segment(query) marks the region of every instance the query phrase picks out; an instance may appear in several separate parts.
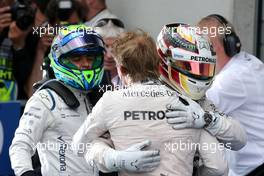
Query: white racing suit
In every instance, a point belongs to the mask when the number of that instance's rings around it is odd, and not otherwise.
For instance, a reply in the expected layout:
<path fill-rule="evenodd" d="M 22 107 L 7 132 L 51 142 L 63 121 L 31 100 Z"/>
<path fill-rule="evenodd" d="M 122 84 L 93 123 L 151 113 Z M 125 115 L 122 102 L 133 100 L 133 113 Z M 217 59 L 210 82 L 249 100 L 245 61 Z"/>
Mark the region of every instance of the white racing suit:
<path fill-rule="evenodd" d="M 191 176 L 193 169 L 193 157 L 197 148 L 209 167 L 203 169 L 204 175 L 222 175 L 227 172 L 227 165 L 223 151 L 218 148 L 219 143 L 216 139 L 203 129 L 192 129 L 174 130 L 166 121 L 165 112 L 166 106 L 173 98 L 178 98 L 177 93 L 166 87 L 161 85 L 153 84 L 150 82 L 144 85 L 140 84 L 135 84 L 129 88 L 111 92 L 106 92 L 93 109 L 92 113 L 88 116 L 85 122 L 80 128 L 74 136 L 73 143 L 75 145 L 92 142 L 107 131 L 110 133 L 114 146 L 116 150 L 124 150 L 134 144 L 150 138 L 151 143 L 150 149 L 160 149 L 161 163 L 153 172 L 139 174 L 122 171 L 120 173 L 121 176 L 132 175 L 157 176 L 157 175 L 172 176 Z M 98 149 L 91 150 L 89 156 L 93 158 L 98 165 L 100 169 L 105 170 L 103 156 L 104 144 L 97 141 L 95 145 Z"/>
<path fill-rule="evenodd" d="M 219 113 L 217 109 L 211 101 L 204 97 L 198 102 L 205 111 L 210 111 L 215 113 L 219 115 L 222 120 L 218 122 L 222 123 L 221 124 L 221 128 L 217 129 L 212 129 L 211 133 L 216 136 L 218 141 L 220 141 L 225 144 L 227 149 L 238 150 L 245 146 L 246 142 L 246 134 L 244 129 L 239 122 L 223 114 Z M 114 145 L 109 141 L 106 143 L 107 141 L 102 142 L 102 139 L 93 141 L 93 145 L 86 156 L 86 160 L 89 162 L 94 161 L 98 165 L 99 169 L 103 171 L 108 172 L 107 168 L 105 166 L 103 152 Z M 207 160 L 205 155 L 211 153 L 203 150 L 199 151 L 202 156 L 202 164 L 206 166 L 205 168 L 199 168 L 199 175 L 213 175 L 217 172 L 224 170 L 225 165 L 222 168 L 218 161 L 214 160 Z M 203 141 L 209 141 L 209 140 L 213 141 L 216 139 L 211 138 L 211 136 L 208 132 L 203 130 L 200 140 Z M 209 171 L 214 174 L 205 173 Z M 211 170 L 206 169 L 208 166 Z"/>
<path fill-rule="evenodd" d="M 91 176 L 98 173 L 94 168 L 86 163 L 83 157 L 79 157 L 73 154 L 71 148 L 72 136 L 82 124 L 90 111 L 91 107 L 85 93 L 81 93 L 79 90 L 71 89 L 74 94 L 80 103 L 80 106 L 74 110 L 69 108 L 57 93 L 49 89 L 44 89 L 37 92 L 31 97 L 26 105 L 25 109 L 20 121 L 19 126 L 17 129 L 9 151 L 12 167 L 16 175 L 20 176 L 20 175 L 29 170 L 33 170 L 31 162 L 31 157 L 34 153 L 36 148 L 38 149 L 39 156 L 41 164 L 41 171 L 43 176 Z M 85 148 L 90 146 L 81 146 Z"/>
<path fill-rule="evenodd" d="M 246 131 L 245 130 L 239 122 L 231 117 L 226 115 L 221 112 L 220 113 L 218 109 L 213 103 L 213 102 L 208 99 L 204 96 L 203 98 L 196 102 L 202 107 L 204 111 L 213 112 L 216 117 L 220 118 L 219 122 L 219 126 L 213 126 L 209 128 L 211 129 L 207 129 L 209 133 L 210 133 L 214 136 L 221 142 L 225 144 L 227 149 L 230 149 L 235 151 L 239 150 L 245 146 L 247 141 Z"/>

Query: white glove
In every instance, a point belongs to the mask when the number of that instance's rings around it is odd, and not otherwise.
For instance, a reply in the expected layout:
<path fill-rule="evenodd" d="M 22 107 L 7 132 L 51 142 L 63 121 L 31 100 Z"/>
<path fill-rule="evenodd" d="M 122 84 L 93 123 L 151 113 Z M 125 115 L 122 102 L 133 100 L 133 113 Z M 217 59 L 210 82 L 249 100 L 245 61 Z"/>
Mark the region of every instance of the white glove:
<path fill-rule="evenodd" d="M 199 104 L 189 98 L 181 96 L 179 96 L 167 105 L 167 113 L 166 111 L 167 122 L 172 125 L 173 129 L 193 128 L 202 128 L 204 127 L 206 123 L 204 119 L 204 115 L 205 113 L 203 109 L 201 108 Z"/>
<path fill-rule="evenodd" d="M 140 150 L 150 145 L 152 143 L 148 140 L 145 140 L 145 141 L 135 144 L 127 149 L 123 151 L 118 151 L 113 149 L 109 149 L 104 152 L 104 159 L 105 165 L 108 170 L 113 172 L 116 171 L 124 170 L 130 172 L 148 172 L 152 171 L 159 165 L 160 161 L 160 157 L 159 150 L 154 150 L 144 151 Z"/>

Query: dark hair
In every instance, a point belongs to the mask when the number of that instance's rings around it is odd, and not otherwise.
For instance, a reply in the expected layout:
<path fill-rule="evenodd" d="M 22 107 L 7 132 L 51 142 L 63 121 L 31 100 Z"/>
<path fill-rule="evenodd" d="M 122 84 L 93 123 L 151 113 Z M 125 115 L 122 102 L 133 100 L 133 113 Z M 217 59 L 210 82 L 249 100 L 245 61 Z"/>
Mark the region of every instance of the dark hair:
<path fill-rule="evenodd" d="M 33 0 L 33 1 L 37 6 L 40 11 L 44 14 L 48 4 L 50 0 Z"/>
<path fill-rule="evenodd" d="M 66 12 L 68 13 L 62 14 L 64 15 L 58 14 L 61 12 L 59 8 L 59 2 L 62 0 L 50 0 L 45 11 L 45 15 L 47 16 L 48 20 L 51 24 L 54 24 L 58 19 L 61 20 L 60 17 L 61 16 L 63 16 L 64 19 L 69 19 L 73 12 L 77 12 L 78 17 L 82 20 L 85 18 L 84 11 L 81 4 L 76 0 L 70 0 L 68 1 L 72 2 L 72 7 Z"/>
<path fill-rule="evenodd" d="M 100 0 L 98 1 L 102 4 L 106 4 L 105 1 L 106 0 Z"/>

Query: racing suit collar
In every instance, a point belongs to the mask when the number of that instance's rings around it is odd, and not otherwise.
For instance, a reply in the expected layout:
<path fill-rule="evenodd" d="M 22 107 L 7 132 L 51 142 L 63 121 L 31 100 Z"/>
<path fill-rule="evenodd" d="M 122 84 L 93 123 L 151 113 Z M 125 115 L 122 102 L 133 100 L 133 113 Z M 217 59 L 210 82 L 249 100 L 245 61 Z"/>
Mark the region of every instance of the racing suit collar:
<path fill-rule="evenodd" d="M 145 79 L 134 83 L 132 84 L 136 84 L 151 85 L 161 85 L 161 84 L 160 80 L 156 79 L 148 78 Z"/>

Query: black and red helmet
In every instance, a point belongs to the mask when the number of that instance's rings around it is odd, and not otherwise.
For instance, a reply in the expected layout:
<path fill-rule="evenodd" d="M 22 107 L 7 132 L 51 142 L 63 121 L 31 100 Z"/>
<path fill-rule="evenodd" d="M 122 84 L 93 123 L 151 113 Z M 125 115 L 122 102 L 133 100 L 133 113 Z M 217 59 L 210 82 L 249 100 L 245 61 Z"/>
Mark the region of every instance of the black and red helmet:
<path fill-rule="evenodd" d="M 209 41 L 208 37 L 200 33 L 198 29 L 187 24 L 175 23 L 177 24 L 169 24 L 164 26 L 158 36 L 157 41 L 157 50 L 159 54 L 161 60 L 159 68 L 161 75 L 162 79 L 182 93 L 185 94 L 195 100 L 197 100 L 204 96 L 205 92 L 210 86 L 214 77 L 215 73 L 215 66 L 216 60 L 215 53 Z"/>

